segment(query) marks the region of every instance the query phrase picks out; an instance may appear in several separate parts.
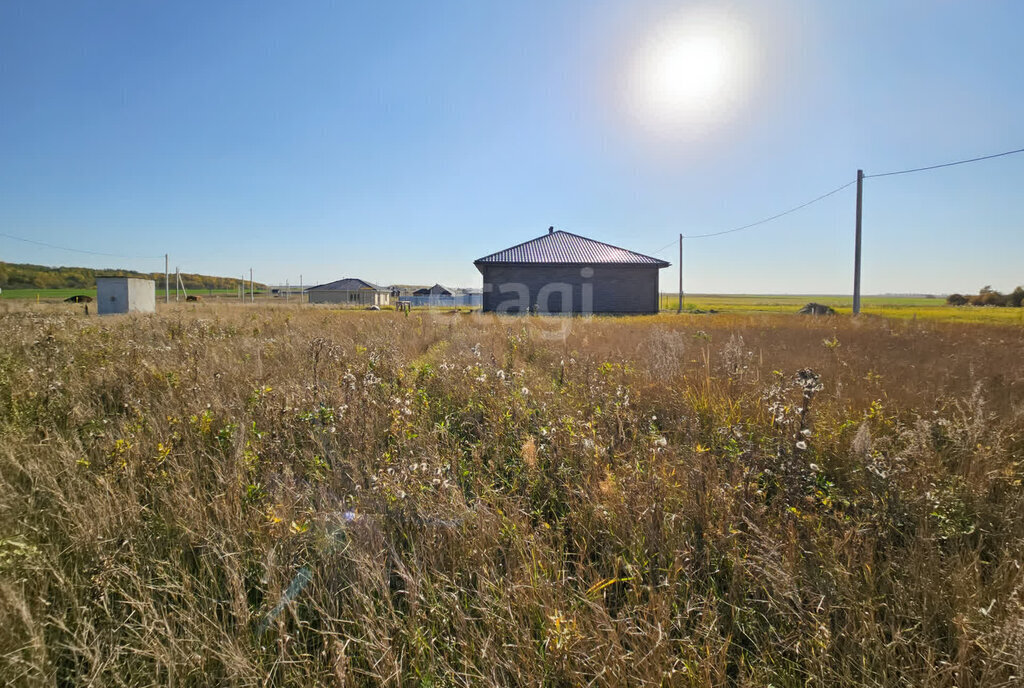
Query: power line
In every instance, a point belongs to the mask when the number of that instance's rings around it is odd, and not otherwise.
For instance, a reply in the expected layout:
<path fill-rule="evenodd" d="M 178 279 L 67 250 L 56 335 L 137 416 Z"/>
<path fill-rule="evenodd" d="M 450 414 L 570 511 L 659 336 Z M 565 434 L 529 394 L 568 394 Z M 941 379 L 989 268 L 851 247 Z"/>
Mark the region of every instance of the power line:
<path fill-rule="evenodd" d="M 1018 149 L 990 155 L 929 166 L 896 171 L 876 174 L 865 175 L 865 178 L 874 178 L 906 174 L 937 169 L 1002 157 L 1010 155 L 1024 152 L 1024 148 Z"/>
<path fill-rule="evenodd" d="M 669 248 L 676 246 L 677 240 L 673 240 L 673 241 L 661 248 L 653 252 L 655 254 L 661 253 Z"/>
<path fill-rule="evenodd" d="M 856 183 L 856 179 L 847 183 L 809 201 L 777 214 L 752 223 L 726 230 L 702 234 L 690 235 L 683 235 L 687 239 L 714 237 L 741 231 L 764 224 L 804 208 L 828 197 Z M 875 178 L 920 172 L 997 158 L 1020 153 L 1024 153 L 1024 148 L 994 154 L 976 157 L 947 163 L 876 174 L 865 175 L 864 178 Z M 673 246 L 676 242 L 672 242 L 654 253 L 659 253 Z"/>
<path fill-rule="evenodd" d="M 758 226 L 792 213 L 809 206 L 837 193 L 850 186 L 856 183 L 856 179 L 845 184 L 811 200 L 782 212 L 755 222 L 727 230 L 709 233 L 693 235 L 684 235 L 685 239 L 712 237 L 737 232 Z"/>
<path fill-rule="evenodd" d="M 86 254 L 127 259 L 138 259 L 143 260 L 156 259 L 163 256 L 134 256 L 101 252 L 74 248 L 62 246 L 16 236 L 0 232 L 0 236 L 10 239 L 54 249 Z"/>

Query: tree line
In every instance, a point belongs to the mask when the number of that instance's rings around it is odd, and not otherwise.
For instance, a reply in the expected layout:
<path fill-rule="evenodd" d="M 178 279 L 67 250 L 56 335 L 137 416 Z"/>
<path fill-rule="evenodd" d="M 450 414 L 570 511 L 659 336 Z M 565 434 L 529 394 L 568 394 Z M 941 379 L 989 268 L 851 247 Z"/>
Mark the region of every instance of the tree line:
<path fill-rule="evenodd" d="M 957 293 L 952 294 L 947 297 L 947 303 L 951 305 L 960 306 L 970 305 L 979 306 L 1021 307 L 1024 302 L 1024 287 L 1018 286 L 1010 294 L 1003 294 L 993 289 L 989 286 L 984 286 L 977 295 L 964 295 Z"/>
<path fill-rule="evenodd" d="M 95 278 L 100 277 L 131 277 L 157 280 L 158 284 L 163 282 L 165 275 L 161 273 L 148 273 L 119 269 L 95 269 L 80 267 L 52 267 L 29 264 L 20 264 L 0 262 L 0 288 L 9 289 L 90 289 L 95 287 Z M 187 289 L 237 289 L 240 279 L 187 273 L 182 273 L 182 279 Z M 265 285 L 257 283 L 257 288 L 264 289 Z"/>

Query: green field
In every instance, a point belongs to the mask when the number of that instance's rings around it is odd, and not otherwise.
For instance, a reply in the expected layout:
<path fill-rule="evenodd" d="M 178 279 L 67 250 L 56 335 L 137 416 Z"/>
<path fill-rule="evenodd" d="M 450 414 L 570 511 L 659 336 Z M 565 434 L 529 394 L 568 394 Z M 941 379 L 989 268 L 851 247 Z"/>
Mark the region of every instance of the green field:
<path fill-rule="evenodd" d="M 944 298 L 876 296 L 864 296 L 862 300 L 862 312 L 867 315 L 906 319 L 922 318 L 932 320 L 959 322 L 1024 324 L 1024 308 L 977 307 L 967 306 L 960 307 L 947 305 Z M 688 311 L 713 311 L 742 314 L 796 312 L 807 303 L 814 302 L 831 306 L 840 314 L 850 314 L 852 310 L 852 297 L 832 295 L 732 295 L 694 294 L 684 296 L 684 309 Z M 676 295 L 662 294 L 661 310 L 673 312 L 677 309 L 678 299 Z"/>
<path fill-rule="evenodd" d="M 27 299 L 51 302 L 62 301 L 67 298 L 76 295 L 87 295 L 96 298 L 96 288 L 81 289 L 71 288 L 69 289 L 4 289 L 0 298 L 5 299 L 14 299 L 23 300 Z M 188 293 L 200 296 L 237 296 L 237 289 L 195 289 Z M 163 298 L 163 290 L 158 287 L 157 292 L 158 300 Z M 257 290 L 256 295 L 260 297 L 263 293 Z M 173 299 L 174 291 L 170 290 Z"/>
<path fill-rule="evenodd" d="M 96 288 L 89 289 L 4 289 L 0 297 L 3 299 L 26 299 L 50 301 L 62 300 L 75 295 L 88 295 L 95 299 L 96 293 Z"/>

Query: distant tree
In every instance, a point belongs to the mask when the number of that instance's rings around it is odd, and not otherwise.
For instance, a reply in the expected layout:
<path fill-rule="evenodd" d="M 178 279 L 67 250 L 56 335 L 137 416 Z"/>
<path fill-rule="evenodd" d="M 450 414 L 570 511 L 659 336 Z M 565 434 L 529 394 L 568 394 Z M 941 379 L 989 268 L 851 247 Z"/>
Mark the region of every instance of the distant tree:
<path fill-rule="evenodd" d="M 86 289 L 94 287 L 96 277 L 120 276 L 153 279 L 162 284 L 165 277 L 164 273 L 145 273 L 134 271 L 115 269 L 97 269 L 77 267 L 50 267 L 28 264 L 17 264 L 0 262 L 0 288 L 24 288 L 47 289 L 65 288 Z M 182 277 L 187 289 L 237 289 L 238 279 L 222 277 L 183 273 Z M 256 283 L 256 289 L 265 289 L 266 285 Z"/>
<path fill-rule="evenodd" d="M 968 298 L 959 293 L 955 293 L 949 295 L 946 300 L 947 304 L 955 306 L 963 306 L 968 304 L 969 302 Z"/>
<path fill-rule="evenodd" d="M 986 285 L 980 290 L 978 295 L 970 298 L 970 304 L 980 306 L 1002 306 L 1006 305 L 1006 297 L 999 292 L 992 289 L 990 285 Z"/>
<path fill-rule="evenodd" d="M 1013 307 L 1020 308 L 1024 303 L 1024 287 L 1018 285 L 1007 297 L 1007 305 Z"/>

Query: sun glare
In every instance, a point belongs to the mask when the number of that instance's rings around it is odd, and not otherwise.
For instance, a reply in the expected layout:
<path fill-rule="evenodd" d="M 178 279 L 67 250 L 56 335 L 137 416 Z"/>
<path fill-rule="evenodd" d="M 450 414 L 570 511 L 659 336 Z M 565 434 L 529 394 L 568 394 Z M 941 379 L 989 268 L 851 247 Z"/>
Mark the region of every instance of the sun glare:
<path fill-rule="evenodd" d="M 666 23 L 637 50 L 629 74 L 629 106 L 634 117 L 647 128 L 677 134 L 696 134 L 733 115 L 746 92 L 751 68 L 749 57 L 750 47 L 742 25 L 731 17 L 688 14 Z"/>

